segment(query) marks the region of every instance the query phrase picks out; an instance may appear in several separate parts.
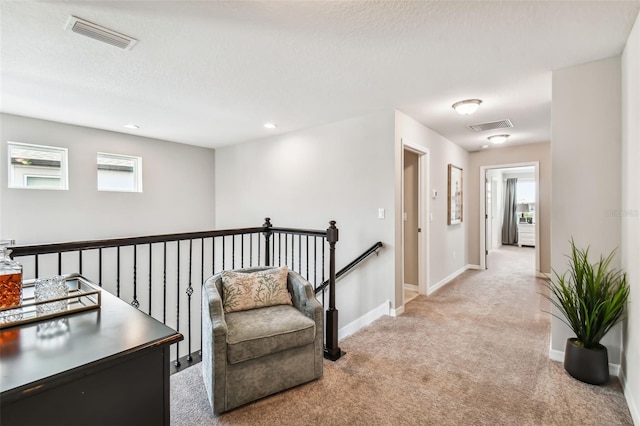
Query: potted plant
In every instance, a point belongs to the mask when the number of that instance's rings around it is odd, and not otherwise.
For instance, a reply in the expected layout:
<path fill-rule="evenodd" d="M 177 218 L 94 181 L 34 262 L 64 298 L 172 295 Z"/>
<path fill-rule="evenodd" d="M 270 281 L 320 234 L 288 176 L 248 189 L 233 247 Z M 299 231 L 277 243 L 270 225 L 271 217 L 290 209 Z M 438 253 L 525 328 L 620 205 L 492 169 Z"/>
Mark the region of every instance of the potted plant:
<path fill-rule="evenodd" d="M 592 384 L 601 384 L 607 382 L 609 377 L 607 348 L 598 343 L 614 325 L 621 321 L 629 294 L 629 286 L 626 279 L 626 274 L 622 270 L 610 267 L 615 253 L 615 249 L 606 258 L 601 256 L 597 262 L 591 264 L 588 258 L 589 249 L 578 249 L 572 238 L 569 260 L 569 270 L 561 275 L 554 271 L 555 279 L 548 279 L 546 284 L 551 294 L 543 294 L 562 314 L 563 318 L 552 313 L 572 329 L 577 337 L 568 339 L 566 343 L 564 363 L 565 370 L 573 377 L 581 381 Z"/>

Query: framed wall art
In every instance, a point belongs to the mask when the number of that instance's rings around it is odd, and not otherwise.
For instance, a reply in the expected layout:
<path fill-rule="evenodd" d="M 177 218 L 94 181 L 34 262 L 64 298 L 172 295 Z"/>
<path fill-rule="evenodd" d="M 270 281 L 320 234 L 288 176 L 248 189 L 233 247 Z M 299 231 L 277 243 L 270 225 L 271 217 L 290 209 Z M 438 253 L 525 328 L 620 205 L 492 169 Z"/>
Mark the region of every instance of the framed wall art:
<path fill-rule="evenodd" d="M 448 192 L 447 190 L 448 198 L 448 225 L 453 225 L 462 223 L 463 219 L 463 169 L 450 164 L 448 166 Z"/>

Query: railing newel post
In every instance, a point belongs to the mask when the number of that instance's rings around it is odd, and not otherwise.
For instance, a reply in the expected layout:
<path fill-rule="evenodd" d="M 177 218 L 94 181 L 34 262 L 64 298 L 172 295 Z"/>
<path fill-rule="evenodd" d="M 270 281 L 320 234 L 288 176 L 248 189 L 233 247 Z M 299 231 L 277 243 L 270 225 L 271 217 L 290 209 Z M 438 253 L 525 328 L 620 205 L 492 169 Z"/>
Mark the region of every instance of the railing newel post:
<path fill-rule="evenodd" d="M 269 244 L 272 233 L 271 229 L 272 225 L 268 216 L 263 225 L 263 233 L 265 240 L 265 266 L 271 266 L 270 246 Z"/>
<path fill-rule="evenodd" d="M 339 232 L 336 226 L 336 221 L 332 220 L 326 234 L 326 238 L 329 245 L 329 307 L 326 312 L 326 325 L 325 323 L 326 334 L 324 354 L 325 358 L 335 361 L 339 359 L 345 353 L 338 347 L 338 311 L 335 306 L 335 280 L 336 276 L 335 265 L 335 245 L 339 238 L 338 236 Z"/>

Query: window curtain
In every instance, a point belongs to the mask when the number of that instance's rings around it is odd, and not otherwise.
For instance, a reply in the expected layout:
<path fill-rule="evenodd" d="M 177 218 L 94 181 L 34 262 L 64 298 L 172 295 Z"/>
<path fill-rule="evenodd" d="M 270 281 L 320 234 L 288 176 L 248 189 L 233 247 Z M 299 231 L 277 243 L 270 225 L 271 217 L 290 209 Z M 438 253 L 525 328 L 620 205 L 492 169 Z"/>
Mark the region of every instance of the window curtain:
<path fill-rule="evenodd" d="M 518 243 L 517 232 L 517 200 L 516 196 L 517 178 L 508 178 L 506 184 L 504 202 L 504 212 L 502 230 L 502 244 L 509 245 L 514 245 Z"/>

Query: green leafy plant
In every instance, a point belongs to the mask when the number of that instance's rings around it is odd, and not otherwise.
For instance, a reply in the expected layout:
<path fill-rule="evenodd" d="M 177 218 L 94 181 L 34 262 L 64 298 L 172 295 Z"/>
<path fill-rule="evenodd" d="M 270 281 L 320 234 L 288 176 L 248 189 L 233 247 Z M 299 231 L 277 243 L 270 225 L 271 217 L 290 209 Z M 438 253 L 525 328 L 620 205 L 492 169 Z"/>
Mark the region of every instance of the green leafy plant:
<path fill-rule="evenodd" d="M 572 238 L 569 266 L 569 270 L 561 275 L 554 271 L 555 280 L 549 279 L 546 284 L 550 291 L 550 295 L 542 294 L 563 314 L 564 318 L 553 314 L 571 328 L 576 335 L 578 343 L 586 348 L 595 348 L 600 346 L 599 342 L 610 329 L 621 320 L 629 294 L 629 286 L 626 279 L 626 274 L 622 270 L 609 267 L 615 255 L 615 249 L 606 258 L 601 255 L 599 261 L 590 264 L 588 257 L 589 247 L 583 250 L 576 247 Z"/>

